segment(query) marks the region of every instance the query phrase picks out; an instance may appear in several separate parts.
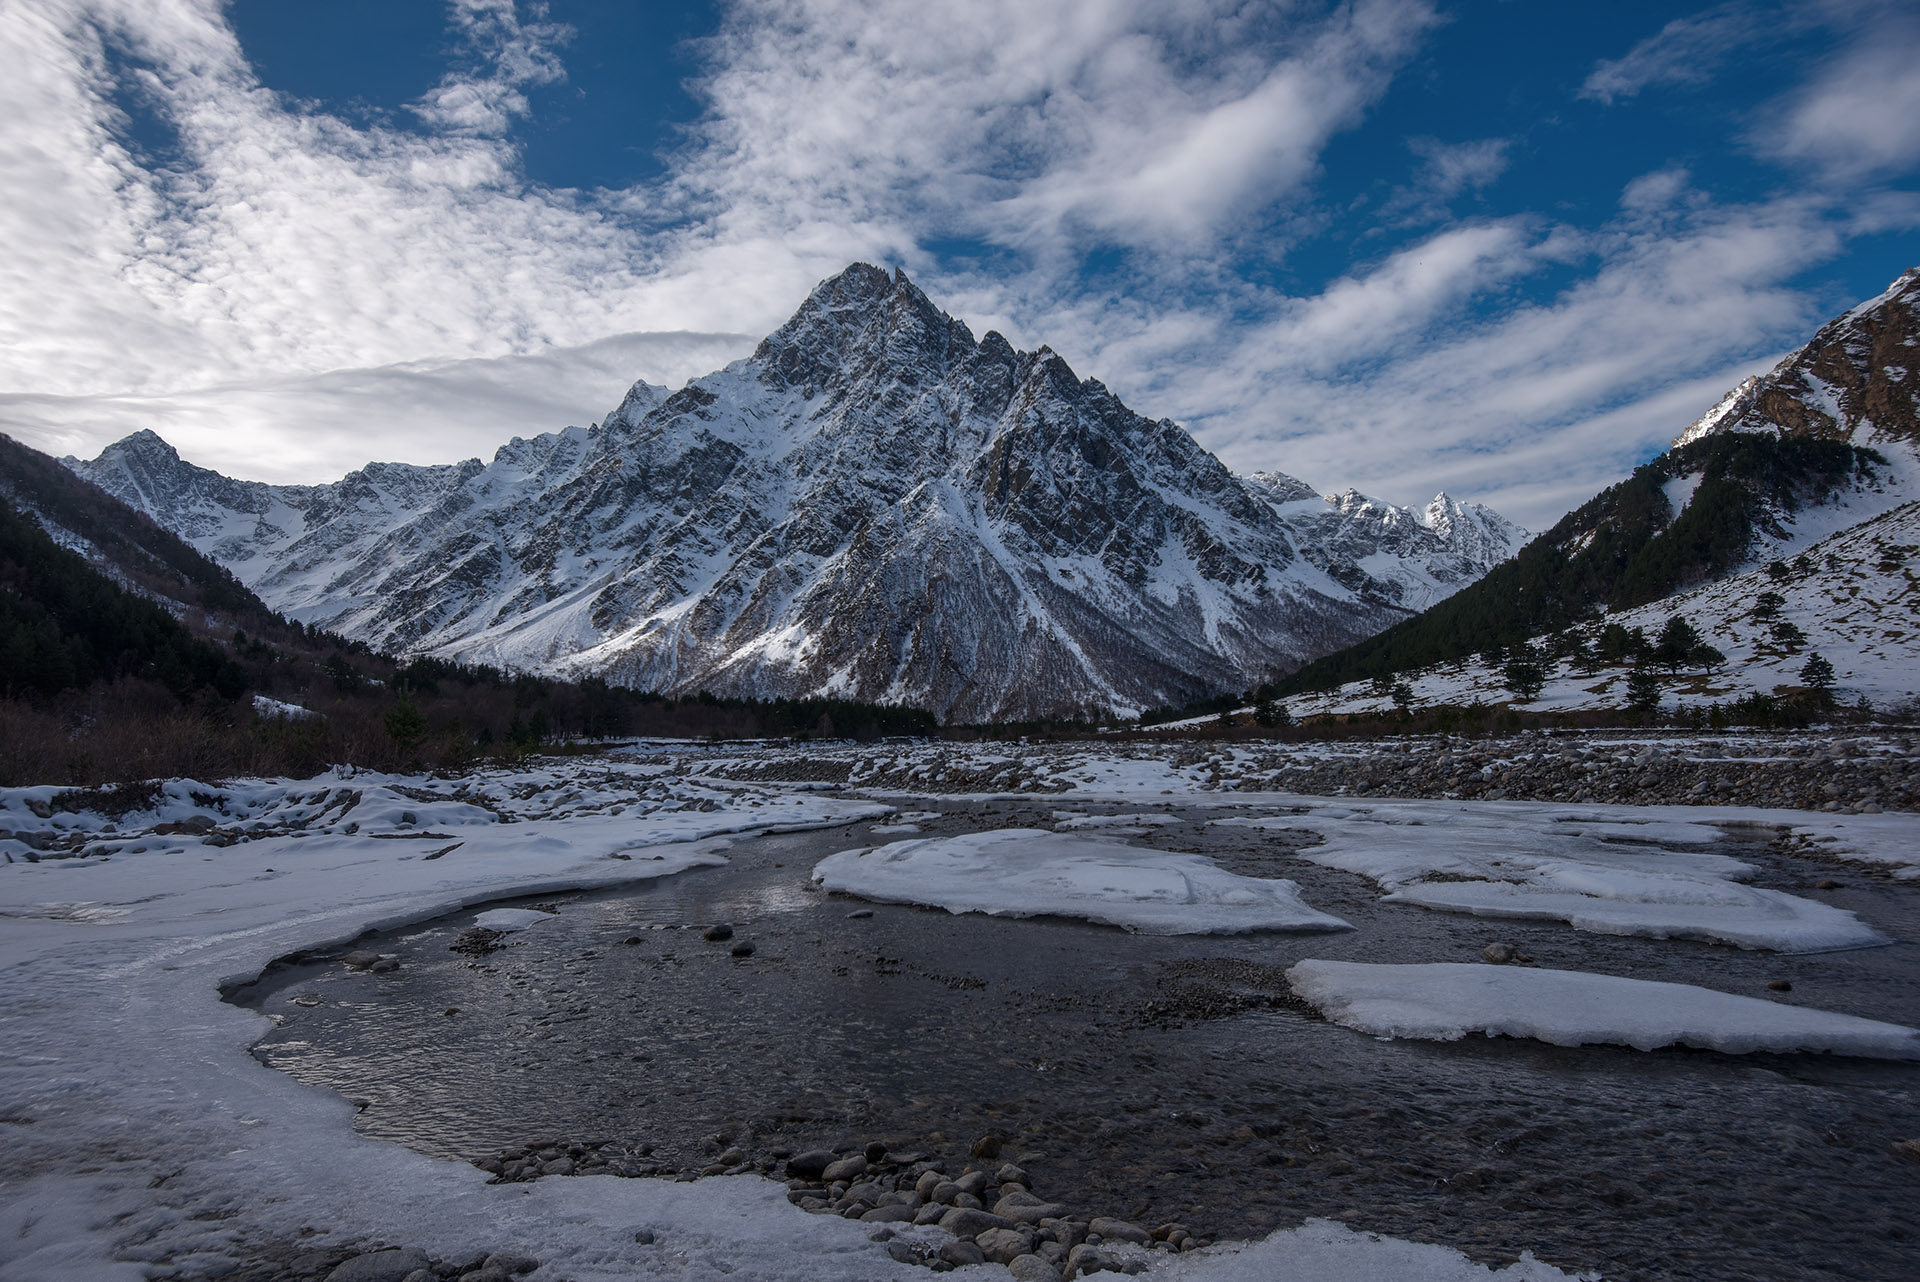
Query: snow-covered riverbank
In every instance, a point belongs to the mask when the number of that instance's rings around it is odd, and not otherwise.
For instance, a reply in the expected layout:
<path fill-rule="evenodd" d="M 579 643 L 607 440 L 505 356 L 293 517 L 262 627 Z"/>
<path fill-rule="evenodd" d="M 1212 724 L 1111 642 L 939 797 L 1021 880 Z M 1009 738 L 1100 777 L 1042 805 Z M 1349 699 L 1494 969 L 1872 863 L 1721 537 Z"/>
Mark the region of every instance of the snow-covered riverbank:
<path fill-rule="evenodd" d="M 921 1278 L 868 1236 L 875 1226 L 798 1211 L 777 1182 L 749 1177 L 686 1182 L 601 1177 L 490 1184 L 485 1172 L 355 1135 L 352 1103 L 261 1066 L 246 1051 L 263 1030 L 261 1016 L 220 1001 L 219 992 L 293 950 L 347 946 L 358 934 L 493 899 L 632 882 L 724 861 L 730 834 L 829 826 L 892 813 L 885 802 L 787 784 L 746 784 L 701 777 L 719 754 L 661 754 L 630 760 L 586 759 L 459 780 L 342 775 L 300 782 L 174 783 L 116 819 L 113 798 L 62 799 L 50 788 L 0 792 L 0 852 L 0 1002 L 7 1037 L 0 1063 L 0 1280 L 301 1276 L 328 1248 L 414 1245 L 445 1262 L 508 1248 L 547 1262 L 535 1277 Z M 1154 1258 L 1152 1276 L 1214 1282 L 1259 1278 L 1473 1278 L 1488 1271 L 1441 1247 L 1405 1244 L 1315 1222 L 1257 1243 Z M 1182 771 L 1087 753 L 1056 774 L 1063 804 L 1217 796 Z M 1898 859 L 1891 816 L 1764 816 L 1865 858 Z M 1486 826 L 1502 815 L 1521 827 L 1556 823 L 1547 806 L 1449 803 Z M 1527 1260 L 1500 1276 L 1550 1279 L 1560 1272 Z M 1722 818 L 1697 806 L 1662 822 Z M 1337 806 L 1313 806 L 1318 822 L 1337 823 Z"/>

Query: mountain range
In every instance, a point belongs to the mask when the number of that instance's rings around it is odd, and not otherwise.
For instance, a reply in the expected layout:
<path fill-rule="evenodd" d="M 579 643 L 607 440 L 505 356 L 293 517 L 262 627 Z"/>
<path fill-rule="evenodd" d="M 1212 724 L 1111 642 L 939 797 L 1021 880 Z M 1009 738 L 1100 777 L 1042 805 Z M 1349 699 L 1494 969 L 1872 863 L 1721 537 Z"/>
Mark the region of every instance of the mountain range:
<path fill-rule="evenodd" d="M 285 486 L 238 480 L 189 464 L 153 432 L 138 432 L 69 467 L 224 565 L 275 610 L 386 650 L 565 676 L 593 675 L 645 690 L 767 697 L 833 696 L 921 706 L 959 724 L 1134 711 L 1250 686 L 1359 641 L 1449 597 L 1513 554 L 1526 533 L 1486 508 L 1440 495 L 1417 511 L 1347 492 L 1327 498 L 1285 474 L 1234 475 L 1173 421 L 1143 418 L 1047 348 L 1021 353 L 992 331 L 977 339 L 900 273 L 858 263 L 820 286 L 751 356 L 672 391 L 640 381 L 599 424 L 509 441 L 492 458 L 436 467 L 376 462 L 330 485 Z"/>

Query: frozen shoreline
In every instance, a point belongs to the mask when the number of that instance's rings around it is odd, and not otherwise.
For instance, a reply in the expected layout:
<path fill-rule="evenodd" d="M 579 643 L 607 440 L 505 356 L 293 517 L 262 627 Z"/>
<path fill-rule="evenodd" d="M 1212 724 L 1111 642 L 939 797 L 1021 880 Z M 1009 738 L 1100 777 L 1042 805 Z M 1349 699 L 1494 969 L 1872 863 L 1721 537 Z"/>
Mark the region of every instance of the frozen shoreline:
<path fill-rule="evenodd" d="M 743 1178 L 686 1184 L 596 1177 L 489 1186 L 484 1172 L 355 1135 L 352 1104 L 257 1064 L 246 1052 L 262 1029 L 258 1016 L 219 1001 L 221 986 L 252 979 L 273 958 L 494 899 L 632 882 L 723 861 L 724 834 L 829 826 L 890 813 L 888 805 L 825 797 L 815 789 L 706 784 L 654 768 L 592 763 L 477 776 L 474 800 L 421 801 L 433 781 L 359 776 L 286 783 L 238 783 L 220 791 L 249 824 L 271 829 L 232 846 L 203 846 L 190 834 L 163 841 L 93 830 L 88 839 L 116 850 L 105 857 L 13 862 L 0 873 L 0 1006 L 12 1035 L 0 1069 L 0 1111 L 9 1141 L 0 1226 L 0 1280 L 210 1275 L 267 1244 L 299 1238 L 416 1244 L 443 1258 L 508 1247 L 545 1259 L 571 1277 L 719 1276 L 724 1265 L 752 1277 L 922 1277 L 866 1238 L 870 1227 L 796 1211 L 777 1182 Z M 1220 1282 L 1244 1277 L 1489 1276 L 1457 1253 L 1310 1224 L 1265 1240 L 1156 1262 L 1154 1275 Z M 1110 759 L 1105 770 L 1078 770 L 1071 801 L 1156 797 L 1170 774 Z M 2 793 L 10 828 L 54 789 Z M 359 791 L 352 834 L 319 794 Z M 1210 795 L 1223 804 L 1301 805 L 1303 798 Z M 1544 1279 L 1563 1275 L 1529 1261 L 1500 1275 Z M 659 1245 L 636 1245 L 635 1228 L 653 1229 Z M 176 819 L 189 811 L 185 788 L 175 790 Z M 1796 813 L 1791 819 L 1823 826 L 1838 820 Z M 1182 789 L 1186 803 L 1210 800 L 1200 789 Z M 1479 807 L 1518 815 L 1538 807 Z M 1716 817 L 1687 807 L 1688 822 Z"/>

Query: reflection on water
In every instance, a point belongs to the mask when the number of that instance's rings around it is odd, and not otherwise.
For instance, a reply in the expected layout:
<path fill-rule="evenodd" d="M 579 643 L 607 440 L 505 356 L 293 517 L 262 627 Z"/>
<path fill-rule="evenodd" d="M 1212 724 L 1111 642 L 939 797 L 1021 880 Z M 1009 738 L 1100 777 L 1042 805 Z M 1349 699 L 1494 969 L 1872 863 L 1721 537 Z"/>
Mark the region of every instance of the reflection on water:
<path fill-rule="evenodd" d="M 623 1141 L 680 1170 L 705 1166 L 721 1133 L 755 1153 L 874 1138 L 957 1157 L 989 1129 L 1026 1154 L 1040 1191 L 1083 1212 L 1185 1222 L 1207 1236 L 1247 1236 L 1322 1214 L 1368 1229 L 1453 1244 L 1491 1261 L 1531 1247 L 1545 1259 L 1621 1277 L 1920 1277 L 1907 1214 L 1920 1200 L 1920 1165 L 1889 1154 L 1888 1143 L 1920 1135 L 1914 1067 L 1827 1059 L 1554 1047 L 1481 1038 L 1450 1044 L 1383 1043 L 1313 1019 L 1286 1000 L 1277 970 L 1307 955 L 1386 961 L 1471 959 L 1496 931 L 1544 962 L 1754 991 L 1778 973 L 1806 986 L 1840 974 L 1877 1002 L 1911 988 L 1911 947 L 1788 960 L 1709 946 L 1581 936 L 1560 926 L 1518 927 L 1386 905 L 1360 880 L 1292 860 L 1270 834 L 1190 825 L 1145 840 L 1218 855 L 1237 870 L 1295 876 L 1313 905 L 1357 923 L 1354 936 L 1142 937 L 1072 922 L 1003 920 L 883 906 L 856 920 L 857 902 L 813 893 L 805 877 L 824 853 L 874 840 L 865 832 L 779 836 L 735 846 L 732 863 L 620 892 L 546 900 L 559 914 L 483 958 L 448 951 L 471 913 L 390 935 L 376 947 L 402 956 L 402 970 L 377 977 L 319 963 L 277 969 L 244 997 L 281 1021 L 257 1052 L 277 1067 L 367 1102 L 360 1128 L 432 1153 L 478 1156 L 527 1139 Z M 1005 811 L 922 822 L 928 832 L 1043 822 L 1047 816 Z M 742 960 L 700 930 L 730 921 L 758 950 Z M 1885 889 L 1887 913 L 1908 911 L 1895 889 Z"/>

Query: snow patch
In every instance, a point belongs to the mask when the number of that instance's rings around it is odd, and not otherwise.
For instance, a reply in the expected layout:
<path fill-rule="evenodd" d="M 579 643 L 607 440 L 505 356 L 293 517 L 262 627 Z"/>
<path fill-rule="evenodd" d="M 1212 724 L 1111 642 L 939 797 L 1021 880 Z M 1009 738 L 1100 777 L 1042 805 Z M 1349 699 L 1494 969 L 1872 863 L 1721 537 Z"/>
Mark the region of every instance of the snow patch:
<path fill-rule="evenodd" d="M 1680 984 L 1572 971 L 1457 963 L 1377 964 L 1305 960 L 1286 971 L 1292 990 L 1334 1022 L 1380 1037 L 1451 1041 L 1471 1033 L 1531 1038 L 1562 1046 L 1602 1043 L 1626 1045 L 1645 1051 L 1674 1044 L 1732 1053 L 1809 1051 L 1894 1059 L 1920 1059 L 1920 1029 Z"/>
<path fill-rule="evenodd" d="M 1756 870 L 1728 856 L 1663 848 L 1687 827 L 1698 842 L 1717 841 L 1719 833 L 1693 825 L 1668 824 L 1635 834 L 1635 845 L 1620 845 L 1618 828 L 1604 821 L 1582 823 L 1578 809 L 1545 823 L 1536 806 L 1501 807 L 1409 802 L 1378 810 L 1316 811 L 1304 816 L 1225 818 L 1220 824 L 1310 829 L 1325 836 L 1324 844 L 1300 851 L 1300 858 L 1368 877 L 1387 891 L 1385 901 L 1491 918 L 1562 921 L 1577 930 L 1610 935 L 1708 940 L 1753 949 L 1806 953 L 1882 945 L 1890 941 L 1848 911 L 1772 890 L 1738 884 Z"/>
<path fill-rule="evenodd" d="M 1320 931 L 1352 929 L 1349 923 L 1308 907 L 1294 882 L 1243 877 L 1221 869 L 1204 857 L 1136 848 L 1108 840 L 1029 829 L 1003 829 L 948 838 L 931 838 L 836 853 L 817 864 L 812 879 L 825 889 L 883 902 L 906 903 L 999 916 L 1065 916 L 1150 934 L 1226 934 L 1265 930 Z"/>

